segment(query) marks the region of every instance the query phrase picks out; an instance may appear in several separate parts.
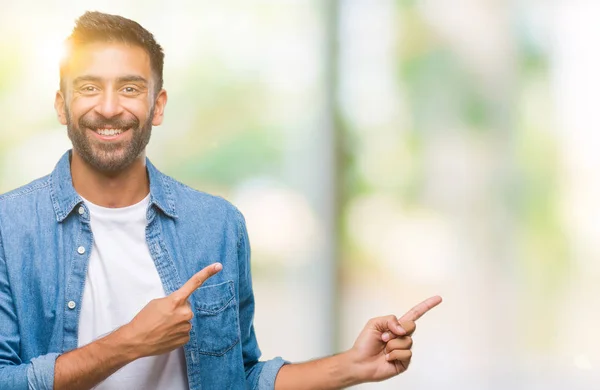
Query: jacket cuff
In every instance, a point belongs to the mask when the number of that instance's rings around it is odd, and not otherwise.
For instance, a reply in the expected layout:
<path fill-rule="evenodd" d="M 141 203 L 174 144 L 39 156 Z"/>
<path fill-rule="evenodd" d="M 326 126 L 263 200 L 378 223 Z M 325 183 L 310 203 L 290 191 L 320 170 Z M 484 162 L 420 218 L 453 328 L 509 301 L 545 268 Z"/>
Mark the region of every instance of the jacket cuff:
<path fill-rule="evenodd" d="M 58 353 L 51 353 L 32 359 L 27 370 L 27 377 L 29 389 L 42 390 L 53 390 L 55 365 L 56 360 L 60 354 Z"/>
<path fill-rule="evenodd" d="M 274 358 L 274 359 L 266 361 L 263 366 L 259 377 L 257 389 L 260 390 L 274 390 L 276 376 L 283 365 L 291 363 L 286 361 L 279 357 Z"/>

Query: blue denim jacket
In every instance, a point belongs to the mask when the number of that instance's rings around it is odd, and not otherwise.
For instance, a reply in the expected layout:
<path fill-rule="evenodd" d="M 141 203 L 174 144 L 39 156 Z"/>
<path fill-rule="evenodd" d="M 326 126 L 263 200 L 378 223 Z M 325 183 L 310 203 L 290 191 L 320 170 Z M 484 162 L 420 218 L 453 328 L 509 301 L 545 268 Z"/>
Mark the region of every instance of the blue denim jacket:
<path fill-rule="evenodd" d="M 79 313 L 88 262 L 93 240 L 88 211 L 73 186 L 70 171 L 70 152 L 61 159 L 53 173 L 24 187 L 0 196 L 0 390 L 53 389 L 55 359 L 61 354 L 77 347 Z M 190 302 L 195 311 L 190 338 L 184 348 L 190 389 L 273 389 L 275 378 L 284 361 L 280 358 L 259 363 L 260 352 L 253 328 L 254 302 L 250 269 L 250 251 L 244 219 L 238 210 L 226 201 L 194 190 L 161 173 L 148 160 L 147 167 L 150 180 L 150 205 L 147 212 L 146 240 L 166 293 L 172 293 L 199 270 L 218 260 L 224 269 L 191 295 Z"/>

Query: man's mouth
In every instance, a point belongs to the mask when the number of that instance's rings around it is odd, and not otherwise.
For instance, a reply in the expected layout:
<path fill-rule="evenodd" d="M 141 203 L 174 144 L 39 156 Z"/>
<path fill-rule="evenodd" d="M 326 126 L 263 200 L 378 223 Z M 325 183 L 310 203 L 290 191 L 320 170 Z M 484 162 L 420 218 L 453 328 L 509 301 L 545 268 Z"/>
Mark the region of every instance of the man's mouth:
<path fill-rule="evenodd" d="M 114 129 L 112 128 L 108 129 L 104 128 L 100 128 L 95 130 L 97 133 L 103 136 L 114 136 L 119 135 L 125 131 L 124 129 Z"/>
<path fill-rule="evenodd" d="M 95 129 L 89 129 L 92 130 L 97 136 L 97 137 L 103 140 L 115 140 L 119 138 L 124 133 L 130 129 L 112 128 L 97 128 Z"/>

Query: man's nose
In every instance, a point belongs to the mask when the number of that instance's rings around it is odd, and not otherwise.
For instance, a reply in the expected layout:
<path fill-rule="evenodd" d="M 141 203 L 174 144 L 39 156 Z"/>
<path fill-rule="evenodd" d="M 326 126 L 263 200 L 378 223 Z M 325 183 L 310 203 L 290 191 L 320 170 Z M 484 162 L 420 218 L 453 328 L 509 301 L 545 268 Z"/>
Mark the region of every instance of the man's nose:
<path fill-rule="evenodd" d="M 118 93 L 110 91 L 103 92 L 100 100 L 97 105 L 95 109 L 97 113 L 108 119 L 112 118 L 119 115 L 123 112 L 123 107 L 121 106 Z"/>

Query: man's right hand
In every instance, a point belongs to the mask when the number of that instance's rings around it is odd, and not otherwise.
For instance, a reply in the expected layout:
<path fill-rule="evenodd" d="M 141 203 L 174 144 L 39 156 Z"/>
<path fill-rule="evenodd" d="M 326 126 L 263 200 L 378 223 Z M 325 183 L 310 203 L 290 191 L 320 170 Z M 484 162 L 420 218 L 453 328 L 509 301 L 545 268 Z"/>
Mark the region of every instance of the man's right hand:
<path fill-rule="evenodd" d="M 216 263 L 206 267 L 192 277 L 179 289 L 164 298 L 152 300 L 134 317 L 132 321 L 118 330 L 127 340 L 131 342 L 137 358 L 164 354 L 182 346 L 189 341 L 191 326 L 190 320 L 195 316 L 187 300 L 195 290 L 202 286 L 207 279 L 221 271 L 223 265 Z"/>
<path fill-rule="evenodd" d="M 164 354 L 184 345 L 189 341 L 190 321 L 193 317 L 193 313 L 187 301 L 191 294 L 198 288 L 210 277 L 221 271 L 223 265 L 216 263 L 205 268 L 193 276 L 178 290 L 164 298 L 152 300 L 136 315 L 132 321 L 106 336 L 84 346 L 61 355 L 57 358 L 55 366 L 54 387 L 57 390 L 67 389 L 72 390 L 90 389 L 124 366 L 139 358 L 147 356 Z"/>

